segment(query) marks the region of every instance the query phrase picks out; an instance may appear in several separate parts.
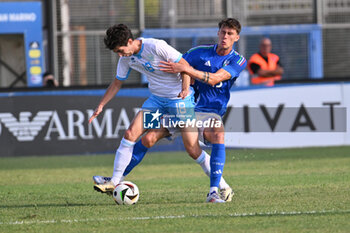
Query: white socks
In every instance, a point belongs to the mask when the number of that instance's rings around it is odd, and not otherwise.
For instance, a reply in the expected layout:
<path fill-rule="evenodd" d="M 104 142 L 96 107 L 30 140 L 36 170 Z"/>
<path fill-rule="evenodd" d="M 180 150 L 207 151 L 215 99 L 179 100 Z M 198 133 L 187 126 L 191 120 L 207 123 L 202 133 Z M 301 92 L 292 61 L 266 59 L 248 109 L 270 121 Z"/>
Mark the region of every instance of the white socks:
<path fill-rule="evenodd" d="M 196 161 L 202 168 L 205 174 L 209 177 L 210 177 L 210 157 L 203 149 L 202 152 L 200 156 L 196 159 Z M 223 177 L 222 177 L 219 184 L 219 188 L 222 189 L 228 188 L 229 186 L 226 182 Z"/>
<path fill-rule="evenodd" d="M 131 160 L 132 156 L 132 154 L 135 143 L 124 138 L 123 138 L 117 151 L 116 152 L 114 163 L 114 168 L 113 175 L 111 180 L 114 185 L 116 185 L 122 181 L 123 181 L 125 177 L 124 178 L 123 174 L 126 168 L 129 164 Z M 196 159 L 196 161 L 202 168 L 205 174 L 209 177 L 210 177 L 210 157 L 203 149 L 202 152 L 200 156 Z M 229 187 L 229 186 L 226 182 L 223 177 L 222 177 L 219 184 L 219 189 L 224 189 Z M 212 188 L 210 189 L 216 189 L 217 192 L 217 187 L 210 187 Z"/>
<path fill-rule="evenodd" d="M 114 185 L 116 185 L 121 182 L 122 177 L 124 172 L 126 168 L 129 164 L 131 160 L 132 156 L 132 154 L 135 143 L 124 138 L 123 138 L 117 151 L 116 152 L 114 163 L 114 168 L 113 175 L 111 180 Z"/>

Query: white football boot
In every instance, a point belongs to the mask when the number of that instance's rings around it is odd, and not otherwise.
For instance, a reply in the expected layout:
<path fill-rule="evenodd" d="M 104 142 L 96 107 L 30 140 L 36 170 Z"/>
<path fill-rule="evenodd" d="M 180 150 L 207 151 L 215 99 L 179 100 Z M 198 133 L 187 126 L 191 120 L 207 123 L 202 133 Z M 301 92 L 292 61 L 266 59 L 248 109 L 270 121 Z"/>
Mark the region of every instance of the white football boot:
<path fill-rule="evenodd" d="M 104 184 L 110 181 L 111 181 L 111 177 L 97 176 L 93 176 L 93 180 L 95 184 Z"/>
<path fill-rule="evenodd" d="M 206 202 L 215 203 L 225 203 L 225 201 L 221 199 L 221 198 L 216 191 L 212 191 L 214 192 L 208 193 L 207 197 Z"/>
<path fill-rule="evenodd" d="M 229 188 L 222 189 L 221 188 L 219 192 L 220 192 L 221 199 L 222 199 L 227 202 L 231 202 L 234 195 L 234 192 L 231 187 L 227 187 Z"/>
<path fill-rule="evenodd" d="M 108 182 L 107 182 L 103 184 L 95 184 L 94 186 L 94 190 L 95 190 L 99 192 L 109 194 L 107 195 L 112 195 L 113 191 L 114 190 L 116 185 L 115 185 L 110 181 Z"/>

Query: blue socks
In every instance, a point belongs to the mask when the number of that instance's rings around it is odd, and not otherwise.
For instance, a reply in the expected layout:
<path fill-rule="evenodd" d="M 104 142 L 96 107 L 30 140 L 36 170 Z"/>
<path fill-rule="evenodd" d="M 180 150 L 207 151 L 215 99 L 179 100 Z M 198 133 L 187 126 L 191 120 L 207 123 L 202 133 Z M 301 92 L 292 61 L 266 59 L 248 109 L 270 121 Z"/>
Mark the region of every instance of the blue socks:
<path fill-rule="evenodd" d="M 219 187 L 219 184 L 223 173 L 223 169 L 224 167 L 226 154 L 225 153 L 225 145 L 223 144 L 213 144 L 212 146 L 212 150 L 210 158 L 210 167 L 211 171 L 210 176 L 210 187 Z"/>
<path fill-rule="evenodd" d="M 219 185 L 223 172 L 226 156 L 225 149 L 225 145 L 223 144 L 213 144 L 212 146 L 212 150 L 210 158 L 210 187 L 212 187 L 216 189 L 220 186 Z M 125 170 L 123 174 L 123 176 L 127 176 L 135 166 L 136 166 L 141 162 L 148 150 L 148 148 L 143 145 L 140 139 L 134 146 L 132 156 L 132 158 L 129 164 Z"/>
<path fill-rule="evenodd" d="M 124 177 L 128 175 L 134 167 L 138 165 L 142 160 L 147 152 L 148 148 L 143 145 L 140 139 L 134 146 L 131 160 L 129 164 L 126 168 L 123 174 Z"/>

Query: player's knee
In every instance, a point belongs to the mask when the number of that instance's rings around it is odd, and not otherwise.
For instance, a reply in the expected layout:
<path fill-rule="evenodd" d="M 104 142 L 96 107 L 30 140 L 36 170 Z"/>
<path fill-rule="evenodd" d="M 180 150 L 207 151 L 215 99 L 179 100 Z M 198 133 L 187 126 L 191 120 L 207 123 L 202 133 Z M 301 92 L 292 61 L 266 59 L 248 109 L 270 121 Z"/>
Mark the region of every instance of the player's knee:
<path fill-rule="evenodd" d="M 208 135 L 207 136 L 209 140 L 212 144 L 224 144 L 224 132 L 222 131 L 213 131 Z"/>
<path fill-rule="evenodd" d="M 214 135 L 216 143 L 218 143 L 223 144 L 224 142 L 224 132 L 214 132 Z"/>
<path fill-rule="evenodd" d="M 187 153 L 194 159 L 197 159 L 200 155 L 202 151 L 200 147 L 199 148 L 199 144 L 198 146 L 187 146 L 186 149 Z"/>
<path fill-rule="evenodd" d="M 131 129 L 127 129 L 124 134 L 124 138 L 131 141 L 135 141 L 135 139 L 136 141 L 135 136 Z"/>
<path fill-rule="evenodd" d="M 146 134 L 147 135 L 143 136 L 141 140 L 142 140 L 142 143 L 145 147 L 150 148 L 156 144 L 157 140 L 157 138 L 152 135 Z"/>

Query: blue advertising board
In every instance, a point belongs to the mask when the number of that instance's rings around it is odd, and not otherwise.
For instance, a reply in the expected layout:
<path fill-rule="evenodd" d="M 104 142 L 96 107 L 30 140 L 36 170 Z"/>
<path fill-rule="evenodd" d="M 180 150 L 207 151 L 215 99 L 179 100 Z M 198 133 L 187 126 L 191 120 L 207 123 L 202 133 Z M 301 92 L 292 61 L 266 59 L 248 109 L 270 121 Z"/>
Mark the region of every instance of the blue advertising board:
<path fill-rule="evenodd" d="M 24 34 L 24 44 L 26 60 L 27 78 L 27 87 L 33 87 L 42 86 L 42 77 L 44 65 L 43 64 L 43 54 L 42 31 L 42 11 L 41 2 L 2 2 L 0 5 L 0 34 Z"/>

